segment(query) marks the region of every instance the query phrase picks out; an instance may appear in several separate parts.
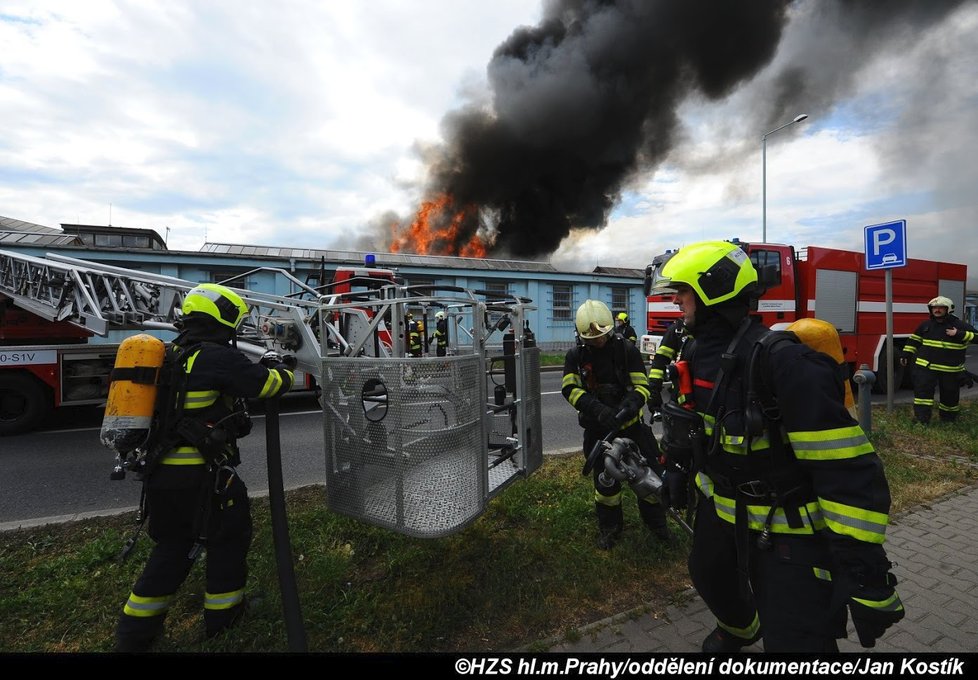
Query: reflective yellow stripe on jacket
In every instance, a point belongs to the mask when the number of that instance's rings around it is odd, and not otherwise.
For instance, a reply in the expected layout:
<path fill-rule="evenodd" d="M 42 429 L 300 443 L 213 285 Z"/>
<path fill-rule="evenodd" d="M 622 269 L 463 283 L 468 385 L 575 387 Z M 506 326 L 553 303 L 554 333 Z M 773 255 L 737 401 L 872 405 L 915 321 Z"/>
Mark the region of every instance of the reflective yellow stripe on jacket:
<path fill-rule="evenodd" d="M 788 438 L 797 460 L 825 461 L 854 458 L 866 454 L 873 453 L 874 449 L 860 426 L 854 425 L 849 427 L 803 432 L 788 432 Z"/>
<path fill-rule="evenodd" d="M 568 386 L 574 386 L 567 400 L 570 404 L 576 408 L 577 402 L 587 393 L 583 388 L 583 384 L 579 374 L 575 373 L 566 373 L 562 379 L 562 389 Z"/>

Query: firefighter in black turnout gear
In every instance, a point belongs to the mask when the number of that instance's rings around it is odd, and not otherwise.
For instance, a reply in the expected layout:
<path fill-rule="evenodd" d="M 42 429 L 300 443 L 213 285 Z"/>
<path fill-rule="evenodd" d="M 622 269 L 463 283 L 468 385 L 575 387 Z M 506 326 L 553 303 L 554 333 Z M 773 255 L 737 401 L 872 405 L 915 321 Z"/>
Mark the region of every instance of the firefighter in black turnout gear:
<path fill-rule="evenodd" d="M 250 432 L 250 422 L 243 403 L 245 398 L 271 398 L 287 392 L 293 384 L 293 374 L 277 355 L 268 355 L 256 364 L 231 345 L 236 330 L 249 310 L 239 295 L 224 286 L 203 283 L 187 293 L 182 308 L 181 331 L 169 349 L 162 371 L 168 371 L 183 388 L 171 391 L 175 403 L 156 406 L 173 411 L 160 421 L 170 423 L 166 430 L 150 435 L 150 446 L 158 447 L 158 458 L 144 481 L 144 510 L 148 518 L 148 532 L 155 544 L 143 571 L 133 587 L 116 628 L 117 651 L 145 651 L 162 633 L 166 613 L 201 549 L 206 549 L 206 591 L 204 597 L 204 623 L 208 638 L 231 626 L 244 609 L 247 570 L 246 559 L 252 536 L 252 523 L 246 486 L 234 470 L 240 459 L 236 440 Z"/>
<path fill-rule="evenodd" d="M 654 471 L 662 472 L 658 460 L 658 447 L 651 430 L 642 421 L 642 410 L 649 396 L 648 381 L 640 353 L 635 346 L 613 331 L 614 321 L 608 307 L 600 301 L 586 300 L 577 311 L 576 326 L 581 343 L 566 353 L 562 383 L 562 393 L 566 400 L 579 411 L 579 419 L 584 431 L 583 452 L 586 457 L 598 441 L 610 433 L 633 440 Z M 604 463 L 602 458 L 595 462 L 593 472 L 595 505 L 599 532 L 598 547 L 609 550 L 623 529 L 622 484 L 604 473 Z M 641 517 L 656 538 L 668 542 L 671 538 L 663 508 L 653 495 L 637 501 Z"/>
<path fill-rule="evenodd" d="M 837 639 L 846 637 L 847 607 L 862 646 L 868 647 L 905 614 L 883 546 L 891 499 L 882 464 L 860 426 L 845 409 L 842 376 L 834 359 L 797 341 L 792 333 L 771 333 L 748 315 L 756 295 L 757 275 L 746 253 L 734 243 L 715 241 L 688 245 L 670 259 L 654 289 L 672 292 L 692 336 L 681 352 L 691 379 L 682 404 L 665 404 L 664 423 L 671 427 L 681 419 L 669 417 L 674 409 L 689 415 L 689 432 L 702 432 L 701 444 L 673 451 L 669 442 L 683 439 L 665 432 L 662 445 L 667 458 L 688 454 L 699 496 L 689 568 L 693 583 L 717 619 L 717 627 L 702 643 L 703 652 L 734 652 L 762 637 L 766 652 L 837 652 Z"/>
<path fill-rule="evenodd" d="M 688 336 L 685 325 L 681 319 L 674 322 L 669 326 L 653 356 L 648 374 L 650 391 L 649 407 L 653 414 L 653 420 L 659 420 L 658 415 L 662 405 L 662 390 L 668 366 L 677 360 L 681 349 Z"/>
<path fill-rule="evenodd" d="M 448 343 L 448 322 L 444 311 L 439 310 L 435 315 L 436 322 L 435 327 L 435 331 L 429 340 L 429 344 L 435 344 L 436 348 L 436 355 L 440 357 L 446 356 Z"/>
<path fill-rule="evenodd" d="M 934 402 L 935 387 L 939 389 L 938 413 L 941 421 L 954 421 L 960 411 L 959 399 L 962 381 L 967 375 L 965 367 L 965 356 L 967 345 L 978 343 L 978 330 L 953 315 L 954 304 L 948 297 L 938 296 L 928 302 L 930 317 L 917 328 L 905 344 L 900 364 L 913 366 L 914 408 L 915 420 L 923 424 L 930 423 Z"/>
<path fill-rule="evenodd" d="M 634 345 L 637 343 L 637 333 L 630 323 L 628 315 L 624 312 L 620 312 L 617 316 L 617 324 L 616 332 Z"/>
<path fill-rule="evenodd" d="M 405 315 L 406 322 L 408 343 L 408 352 L 411 357 L 421 357 L 423 353 L 423 334 L 419 322 L 414 319 L 413 313 L 409 312 Z"/>

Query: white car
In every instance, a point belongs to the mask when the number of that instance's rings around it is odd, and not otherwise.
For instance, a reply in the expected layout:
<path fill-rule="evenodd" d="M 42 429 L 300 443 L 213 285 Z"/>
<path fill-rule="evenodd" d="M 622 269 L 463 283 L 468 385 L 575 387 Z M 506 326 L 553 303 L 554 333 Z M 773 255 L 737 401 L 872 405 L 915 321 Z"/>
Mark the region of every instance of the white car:
<path fill-rule="evenodd" d="M 889 253 L 884 255 L 881 262 L 883 264 L 897 263 L 898 259 L 897 255 L 893 253 Z"/>

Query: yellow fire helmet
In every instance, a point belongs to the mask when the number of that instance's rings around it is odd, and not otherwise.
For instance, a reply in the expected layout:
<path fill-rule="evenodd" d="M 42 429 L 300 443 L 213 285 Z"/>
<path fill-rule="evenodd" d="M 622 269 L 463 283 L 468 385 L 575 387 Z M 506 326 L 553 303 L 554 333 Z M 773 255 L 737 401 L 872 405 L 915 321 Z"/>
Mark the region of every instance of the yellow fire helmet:
<path fill-rule="evenodd" d="M 745 251 L 737 245 L 726 241 L 706 241 L 685 246 L 672 256 L 662 268 L 661 275 L 652 288 L 661 292 L 673 291 L 678 284 L 685 284 L 691 287 L 705 305 L 710 306 L 735 298 L 758 280 L 757 273 Z"/>
<path fill-rule="evenodd" d="M 578 309 L 576 315 L 576 328 L 581 338 L 586 340 L 598 338 L 611 332 L 614 326 L 614 320 L 611 312 L 607 305 L 600 301 L 587 299 Z"/>
<path fill-rule="evenodd" d="M 248 313 L 248 307 L 239 295 L 229 288 L 216 284 L 204 283 L 198 285 L 186 294 L 182 307 L 183 315 L 198 313 L 209 316 L 224 325 L 236 330 Z"/>

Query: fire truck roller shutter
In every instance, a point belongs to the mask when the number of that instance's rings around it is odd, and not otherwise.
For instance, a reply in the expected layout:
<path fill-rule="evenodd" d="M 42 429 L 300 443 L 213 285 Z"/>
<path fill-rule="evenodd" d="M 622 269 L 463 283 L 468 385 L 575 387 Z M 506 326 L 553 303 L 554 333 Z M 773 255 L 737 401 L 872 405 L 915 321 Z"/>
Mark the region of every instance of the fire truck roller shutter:
<path fill-rule="evenodd" d="M 0 371 L 0 436 L 16 434 L 34 429 L 44 418 L 49 411 L 52 400 L 48 393 L 48 387 L 27 371 L 15 370 Z"/>

